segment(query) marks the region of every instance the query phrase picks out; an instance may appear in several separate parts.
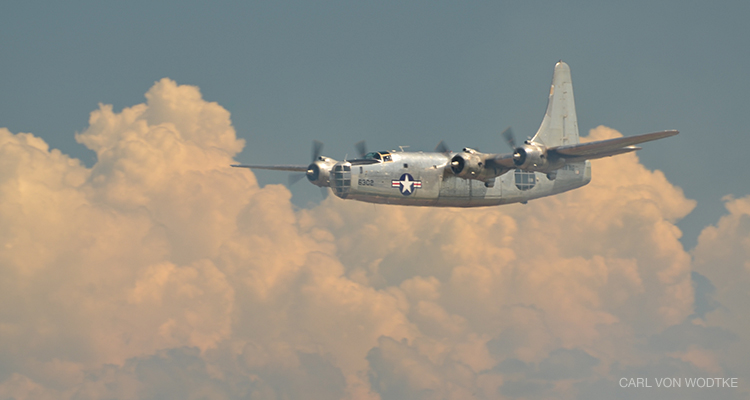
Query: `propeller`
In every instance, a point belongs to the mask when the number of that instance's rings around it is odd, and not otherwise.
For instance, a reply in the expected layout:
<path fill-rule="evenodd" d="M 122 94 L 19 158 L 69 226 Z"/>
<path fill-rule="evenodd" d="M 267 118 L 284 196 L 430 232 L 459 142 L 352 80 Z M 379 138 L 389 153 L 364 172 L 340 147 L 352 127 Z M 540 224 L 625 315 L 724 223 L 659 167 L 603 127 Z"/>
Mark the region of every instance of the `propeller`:
<path fill-rule="evenodd" d="M 364 158 L 367 153 L 366 148 L 366 144 L 364 140 L 357 142 L 355 145 L 359 158 Z"/>
<path fill-rule="evenodd" d="M 526 158 L 526 151 L 522 148 L 516 147 L 516 143 L 514 134 L 511 127 L 507 127 L 501 134 L 505 140 L 511 148 L 513 152 L 512 158 L 515 165 L 519 165 L 523 164 Z"/>
<path fill-rule="evenodd" d="M 323 147 L 323 143 L 317 140 L 314 140 L 312 146 L 312 162 L 315 162 L 320 156 L 322 152 Z"/>
<path fill-rule="evenodd" d="M 515 151 L 517 147 L 516 144 L 514 134 L 511 127 L 507 127 L 501 134 L 502 136 L 511 148 L 511 149 Z"/>
<path fill-rule="evenodd" d="M 437 152 L 445 154 L 449 154 L 451 151 L 447 145 L 442 139 L 437 145 L 435 149 L 435 152 Z"/>
<path fill-rule="evenodd" d="M 290 173 L 288 176 L 288 186 L 290 187 L 294 184 L 298 182 L 302 179 L 306 177 L 306 173 L 304 172 L 297 172 L 295 173 Z"/>
<path fill-rule="evenodd" d="M 323 147 L 323 143 L 315 139 L 312 144 L 312 152 L 311 150 L 312 158 L 312 162 L 315 162 L 321 155 Z M 289 174 L 288 179 L 288 186 L 292 186 L 294 184 L 298 182 L 308 174 L 305 172 L 299 172 L 297 173 L 293 173 Z"/>
<path fill-rule="evenodd" d="M 321 156 L 323 147 L 323 143 L 317 140 L 314 140 L 312 146 L 312 161 L 313 163 Z M 328 196 L 329 191 L 327 187 L 320 187 L 321 195 L 324 201 Z M 308 169 L 308 173 L 302 173 L 300 178 L 298 178 L 295 182 L 304 177 L 312 171 Z"/>

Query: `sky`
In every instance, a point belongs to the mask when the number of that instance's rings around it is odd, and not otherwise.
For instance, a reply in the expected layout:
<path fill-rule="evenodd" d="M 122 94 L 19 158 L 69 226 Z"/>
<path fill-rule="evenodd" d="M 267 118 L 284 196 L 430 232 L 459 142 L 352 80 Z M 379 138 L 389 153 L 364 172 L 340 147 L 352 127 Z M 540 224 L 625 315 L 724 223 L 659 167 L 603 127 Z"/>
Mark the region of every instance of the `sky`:
<path fill-rule="evenodd" d="M 749 86 L 742 67 L 750 63 L 747 3 L 652 2 L 551 4 L 478 2 L 331 2 L 237 3 L 151 2 L 53 4 L 11 1 L 0 7 L 0 329 L 0 399 L 182 398 L 327 399 L 704 398 L 708 389 L 622 388 L 622 378 L 705 377 L 738 378 L 738 388 L 712 388 L 718 398 L 746 398 L 750 389 L 750 297 L 750 193 L 743 154 L 750 141 L 743 119 Z M 229 163 L 308 163 L 312 140 L 325 142 L 324 154 L 340 159 L 355 154 L 354 143 L 365 138 L 369 149 L 431 150 L 442 139 L 452 148 L 471 147 L 490 152 L 506 151 L 500 132 L 510 125 L 519 137 L 534 135 L 544 112 L 554 63 L 561 58 L 571 66 L 580 133 L 590 141 L 674 128 L 680 135 L 644 145 L 640 152 L 593 161 L 593 182 L 582 189 L 520 205 L 472 209 L 441 209 L 383 206 L 326 198 L 304 180 L 288 190 L 285 173 L 231 170 Z"/>

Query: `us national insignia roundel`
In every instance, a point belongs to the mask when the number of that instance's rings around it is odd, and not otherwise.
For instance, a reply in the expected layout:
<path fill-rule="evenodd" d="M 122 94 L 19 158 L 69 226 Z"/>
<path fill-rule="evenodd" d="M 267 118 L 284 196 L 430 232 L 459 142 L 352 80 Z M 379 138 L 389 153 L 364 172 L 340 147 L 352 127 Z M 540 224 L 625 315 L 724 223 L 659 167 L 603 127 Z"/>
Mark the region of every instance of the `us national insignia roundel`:
<path fill-rule="evenodd" d="M 399 180 L 392 180 L 392 187 L 399 188 L 402 195 L 407 196 L 411 195 L 417 188 L 421 188 L 422 184 L 421 180 L 414 180 L 413 176 L 407 173 L 403 173 Z"/>

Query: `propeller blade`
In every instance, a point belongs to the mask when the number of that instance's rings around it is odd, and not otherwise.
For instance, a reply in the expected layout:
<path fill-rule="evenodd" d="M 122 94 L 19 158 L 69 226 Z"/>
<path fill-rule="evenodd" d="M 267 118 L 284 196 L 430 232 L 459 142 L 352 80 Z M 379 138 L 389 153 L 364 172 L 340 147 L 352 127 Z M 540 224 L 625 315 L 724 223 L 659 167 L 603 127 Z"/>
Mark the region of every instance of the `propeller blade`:
<path fill-rule="evenodd" d="M 501 134 L 513 151 L 514 150 L 516 149 L 516 144 L 514 134 L 511 128 L 512 127 L 508 127 Z"/>
<path fill-rule="evenodd" d="M 298 182 L 303 178 L 305 178 L 307 174 L 305 173 L 293 173 L 288 175 L 288 186 L 290 187 L 294 184 Z"/>
<path fill-rule="evenodd" d="M 367 153 L 366 148 L 366 144 L 364 140 L 360 141 L 355 144 L 355 147 L 359 156 L 359 158 L 364 158 L 364 157 Z"/>
<path fill-rule="evenodd" d="M 446 154 L 450 153 L 451 151 L 445 142 L 441 140 L 437 145 L 435 149 L 435 152 Z"/>
<path fill-rule="evenodd" d="M 313 140 L 312 151 L 312 160 L 313 162 L 318 159 L 318 158 L 321 154 L 322 153 L 323 143 L 317 140 Z"/>
<path fill-rule="evenodd" d="M 321 191 L 321 194 L 324 200 L 327 199 L 329 192 L 328 188 L 326 187 L 320 187 Z"/>

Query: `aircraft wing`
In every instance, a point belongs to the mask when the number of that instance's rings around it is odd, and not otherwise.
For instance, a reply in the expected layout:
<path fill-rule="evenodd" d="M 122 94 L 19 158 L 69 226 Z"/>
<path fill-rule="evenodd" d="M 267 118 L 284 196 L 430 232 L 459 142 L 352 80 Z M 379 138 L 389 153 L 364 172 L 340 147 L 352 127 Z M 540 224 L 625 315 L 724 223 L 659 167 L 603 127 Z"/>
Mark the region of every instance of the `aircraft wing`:
<path fill-rule="evenodd" d="M 676 129 L 658 132 L 638 135 L 634 136 L 617 138 L 586 143 L 559 146 L 553 147 L 548 149 L 548 155 L 566 158 L 595 159 L 638 150 L 639 148 L 632 145 L 676 135 L 679 133 Z"/>
<path fill-rule="evenodd" d="M 547 152 L 550 159 L 565 159 L 569 162 L 579 162 L 585 160 L 596 159 L 626 153 L 642 149 L 633 145 L 676 135 L 680 132 L 676 130 L 668 130 L 659 132 L 631 136 L 578 144 L 557 146 L 549 148 Z M 501 168 L 503 167 L 509 169 L 516 168 L 513 158 L 513 153 L 505 153 L 492 156 L 486 160 L 488 167 L 496 166 Z"/>
<path fill-rule="evenodd" d="M 287 171 L 292 171 L 305 172 L 309 169 L 307 165 L 247 165 L 235 164 L 231 167 L 243 168 L 272 170 Z"/>
<path fill-rule="evenodd" d="M 503 168 L 503 167 L 507 169 L 516 168 L 513 159 L 513 153 L 508 153 L 506 154 L 500 154 L 486 160 L 487 166 L 492 168 L 493 164 L 499 166 L 497 167 Z"/>

